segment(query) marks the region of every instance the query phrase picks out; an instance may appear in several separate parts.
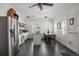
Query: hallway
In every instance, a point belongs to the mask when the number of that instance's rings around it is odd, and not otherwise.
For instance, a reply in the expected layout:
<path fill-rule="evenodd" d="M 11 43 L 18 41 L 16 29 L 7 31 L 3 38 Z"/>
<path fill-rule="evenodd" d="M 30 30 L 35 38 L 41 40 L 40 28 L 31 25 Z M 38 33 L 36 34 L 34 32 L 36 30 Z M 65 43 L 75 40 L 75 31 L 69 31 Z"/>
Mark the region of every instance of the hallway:
<path fill-rule="evenodd" d="M 77 56 L 77 54 L 76 54 L 64 46 L 58 42 L 57 41 L 55 42 L 52 41 L 51 44 L 44 43 L 46 42 L 42 40 L 42 42 L 41 46 L 34 46 L 33 48 L 33 40 L 30 40 L 30 39 L 26 41 L 25 42 L 23 45 L 21 45 L 19 49 L 20 49 L 17 55 L 18 56 Z"/>

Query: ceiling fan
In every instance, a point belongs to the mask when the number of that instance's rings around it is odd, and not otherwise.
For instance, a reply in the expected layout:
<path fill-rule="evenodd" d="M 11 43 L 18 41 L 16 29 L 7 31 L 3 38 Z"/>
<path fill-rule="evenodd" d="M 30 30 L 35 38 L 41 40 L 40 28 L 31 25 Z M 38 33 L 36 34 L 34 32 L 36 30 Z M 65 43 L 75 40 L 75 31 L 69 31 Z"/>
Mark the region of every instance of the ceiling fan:
<path fill-rule="evenodd" d="M 39 3 L 35 4 L 31 6 L 28 7 L 31 8 L 35 6 L 37 6 L 41 9 L 39 10 L 43 10 L 43 5 L 48 6 L 53 6 L 55 4 L 49 3 Z"/>

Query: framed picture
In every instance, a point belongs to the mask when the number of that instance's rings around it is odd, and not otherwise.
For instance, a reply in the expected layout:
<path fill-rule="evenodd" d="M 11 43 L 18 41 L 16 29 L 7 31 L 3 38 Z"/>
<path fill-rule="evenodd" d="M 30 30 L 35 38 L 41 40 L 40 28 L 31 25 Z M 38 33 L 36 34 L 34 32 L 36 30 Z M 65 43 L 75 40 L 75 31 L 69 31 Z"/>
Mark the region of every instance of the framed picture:
<path fill-rule="evenodd" d="M 69 22 L 70 22 L 70 25 L 74 25 L 74 18 L 71 18 Z"/>
<path fill-rule="evenodd" d="M 58 22 L 57 25 L 57 29 L 61 29 L 61 22 Z"/>

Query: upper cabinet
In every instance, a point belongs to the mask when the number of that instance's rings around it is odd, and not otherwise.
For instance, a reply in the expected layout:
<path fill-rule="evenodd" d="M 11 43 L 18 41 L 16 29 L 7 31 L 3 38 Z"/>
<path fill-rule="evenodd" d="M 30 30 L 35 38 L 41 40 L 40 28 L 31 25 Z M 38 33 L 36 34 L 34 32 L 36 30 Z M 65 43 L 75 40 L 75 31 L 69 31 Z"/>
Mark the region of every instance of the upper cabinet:
<path fill-rule="evenodd" d="M 7 16 L 9 16 L 13 18 L 18 19 L 19 16 L 17 15 L 16 11 L 12 8 L 10 8 L 7 13 Z"/>

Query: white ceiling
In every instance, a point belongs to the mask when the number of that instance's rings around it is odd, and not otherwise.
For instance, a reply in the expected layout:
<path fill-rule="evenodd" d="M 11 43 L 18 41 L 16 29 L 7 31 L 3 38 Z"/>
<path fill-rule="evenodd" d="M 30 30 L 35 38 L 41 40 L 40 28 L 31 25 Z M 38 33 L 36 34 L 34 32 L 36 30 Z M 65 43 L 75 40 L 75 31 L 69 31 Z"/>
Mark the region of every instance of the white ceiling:
<path fill-rule="evenodd" d="M 54 18 L 55 17 L 59 15 L 60 14 L 64 13 L 64 12 L 73 8 L 77 8 L 79 5 L 78 3 L 54 3 L 54 6 L 50 7 L 51 6 L 42 6 L 44 7 L 42 11 L 40 11 L 39 7 L 36 6 L 32 8 L 30 8 L 28 7 L 32 5 L 36 3 L 13 3 L 15 4 L 10 4 L 12 7 L 16 9 L 19 13 L 23 14 L 23 16 L 30 16 L 41 17 L 46 16 Z"/>

